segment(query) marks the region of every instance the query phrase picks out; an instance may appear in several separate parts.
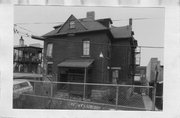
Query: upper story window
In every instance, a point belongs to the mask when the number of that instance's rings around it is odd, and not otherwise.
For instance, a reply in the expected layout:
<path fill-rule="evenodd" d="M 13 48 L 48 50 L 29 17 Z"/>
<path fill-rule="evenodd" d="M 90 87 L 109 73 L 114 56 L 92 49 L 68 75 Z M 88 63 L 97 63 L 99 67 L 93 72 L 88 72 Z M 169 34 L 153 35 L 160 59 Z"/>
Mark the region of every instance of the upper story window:
<path fill-rule="evenodd" d="M 75 27 L 75 21 L 70 21 L 69 25 L 70 29 L 76 28 Z"/>
<path fill-rule="evenodd" d="M 83 42 L 83 55 L 85 56 L 89 56 L 90 54 L 90 41 L 86 40 L 84 41 Z"/>
<path fill-rule="evenodd" d="M 51 57 L 52 57 L 53 45 L 53 43 L 48 43 L 47 46 L 46 56 Z"/>

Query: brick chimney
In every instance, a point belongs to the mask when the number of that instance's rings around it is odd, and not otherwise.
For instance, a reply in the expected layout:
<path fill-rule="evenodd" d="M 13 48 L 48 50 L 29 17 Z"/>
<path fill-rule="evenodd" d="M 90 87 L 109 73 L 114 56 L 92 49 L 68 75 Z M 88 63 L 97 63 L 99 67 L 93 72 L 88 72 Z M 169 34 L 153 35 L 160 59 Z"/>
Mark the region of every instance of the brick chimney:
<path fill-rule="evenodd" d="M 90 11 L 88 12 L 87 12 L 86 16 L 87 18 L 95 20 L 95 12 L 94 11 Z"/>

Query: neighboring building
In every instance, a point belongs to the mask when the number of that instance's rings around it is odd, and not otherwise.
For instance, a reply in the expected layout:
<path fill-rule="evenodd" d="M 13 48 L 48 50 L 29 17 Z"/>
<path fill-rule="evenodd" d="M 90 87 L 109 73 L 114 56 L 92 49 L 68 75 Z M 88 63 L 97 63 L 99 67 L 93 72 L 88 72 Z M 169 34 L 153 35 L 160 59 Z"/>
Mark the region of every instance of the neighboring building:
<path fill-rule="evenodd" d="M 153 83 L 155 81 L 156 75 L 157 70 L 159 73 L 158 72 L 157 82 L 163 81 L 163 66 L 160 65 L 160 60 L 159 62 L 157 58 L 151 58 L 147 66 L 146 73 L 146 78 L 149 83 Z"/>
<path fill-rule="evenodd" d="M 155 86 L 156 84 L 156 103 L 155 103 L 157 108 L 162 110 L 163 106 L 163 74 L 164 68 L 161 64 L 160 66 L 160 61 L 158 61 L 158 58 L 151 58 L 149 63 L 148 64 L 146 71 L 146 76 L 148 83 L 151 86 Z M 149 89 L 149 95 L 151 99 L 153 99 L 152 90 L 154 89 Z M 158 76 L 155 75 L 157 74 Z M 156 78 L 157 76 L 157 80 Z"/>
<path fill-rule="evenodd" d="M 22 37 L 21 37 L 20 41 L 20 45 L 19 46 L 15 46 L 14 49 L 14 57 L 13 61 L 14 67 L 14 72 L 17 73 L 39 73 L 40 75 L 41 71 L 42 55 L 42 48 L 37 44 L 33 44 L 29 46 L 24 45 L 24 41 Z"/>
<path fill-rule="evenodd" d="M 95 20 L 95 12 L 88 12 L 86 18 L 78 19 L 72 15 L 61 25 L 55 26 L 54 30 L 40 37 L 34 35 L 33 38 L 45 41 L 44 42 L 44 55 L 46 58 L 44 62 L 46 69 L 46 73 L 50 75 L 53 74 L 59 75 L 56 81 L 62 82 L 99 83 L 133 84 L 135 71 L 135 49 L 137 45 L 137 41 L 133 38 L 132 23 L 132 19 L 129 20 L 129 25 L 121 27 L 112 26 L 112 20 L 109 18 Z M 83 92 L 83 86 L 73 85 L 65 86 L 67 85 L 57 84 L 57 90 L 67 89 L 72 92 Z M 101 86 L 88 87 L 91 89 L 101 89 Z"/>

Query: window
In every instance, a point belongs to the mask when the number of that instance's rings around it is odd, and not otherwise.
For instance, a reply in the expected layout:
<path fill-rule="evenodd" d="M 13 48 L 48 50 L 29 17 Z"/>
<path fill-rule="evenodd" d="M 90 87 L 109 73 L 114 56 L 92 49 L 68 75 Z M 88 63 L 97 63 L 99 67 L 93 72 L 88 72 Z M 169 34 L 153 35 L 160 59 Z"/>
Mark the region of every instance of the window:
<path fill-rule="evenodd" d="M 117 70 L 113 70 L 112 73 L 112 82 L 113 84 L 117 84 L 118 82 L 119 75 L 119 71 Z"/>
<path fill-rule="evenodd" d="M 84 41 L 83 42 L 83 55 L 85 56 L 89 56 L 90 52 L 90 41 L 86 41 L 88 40 Z"/>
<path fill-rule="evenodd" d="M 53 44 L 52 43 L 48 43 L 47 47 L 46 56 L 51 57 L 52 57 Z"/>
<path fill-rule="evenodd" d="M 52 64 L 47 64 L 47 73 L 48 75 L 52 74 Z"/>
<path fill-rule="evenodd" d="M 118 78 L 119 74 L 118 70 L 113 70 L 113 73 L 112 74 L 113 78 Z"/>
<path fill-rule="evenodd" d="M 69 23 L 71 29 L 74 28 L 75 28 L 75 21 L 70 21 L 70 25 Z"/>

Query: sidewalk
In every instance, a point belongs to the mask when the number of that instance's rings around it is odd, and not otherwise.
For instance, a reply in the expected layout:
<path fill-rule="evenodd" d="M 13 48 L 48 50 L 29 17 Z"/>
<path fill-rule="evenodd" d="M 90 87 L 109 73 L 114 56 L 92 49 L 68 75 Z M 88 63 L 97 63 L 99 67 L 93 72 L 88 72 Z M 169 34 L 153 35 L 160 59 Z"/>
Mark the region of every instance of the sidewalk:
<path fill-rule="evenodd" d="M 148 97 L 150 96 L 144 95 L 142 96 L 143 98 L 144 105 L 147 111 L 152 110 L 153 109 L 153 105 L 152 100 Z"/>

